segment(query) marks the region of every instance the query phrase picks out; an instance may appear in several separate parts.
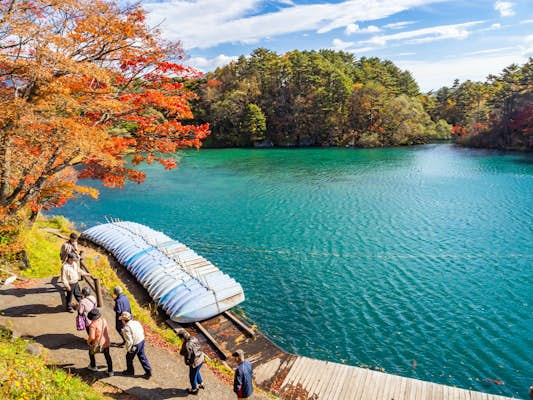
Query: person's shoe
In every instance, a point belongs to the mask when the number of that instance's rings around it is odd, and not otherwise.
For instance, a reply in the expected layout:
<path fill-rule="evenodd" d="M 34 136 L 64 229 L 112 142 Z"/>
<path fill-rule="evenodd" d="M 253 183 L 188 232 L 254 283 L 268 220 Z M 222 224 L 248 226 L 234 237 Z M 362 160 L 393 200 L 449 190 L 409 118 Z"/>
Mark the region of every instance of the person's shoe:
<path fill-rule="evenodd" d="M 114 376 L 114 372 L 112 371 L 108 371 L 107 373 L 108 377 L 113 377 Z"/>
<path fill-rule="evenodd" d="M 121 375 L 126 376 L 134 376 L 134 372 L 133 371 L 125 370 L 121 372 Z"/>
<path fill-rule="evenodd" d="M 206 385 L 204 383 L 200 383 L 202 384 L 199 384 L 199 388 L 202 389 L 204 389 L 205 391 Z"/>
<path fill-rule="evenodd" d="M 96 372 L 100 371 L 99 370 L 98 367 L 89 365 L 87 368 L 91 371 Z"/>
<path fill-rule="evenodd" d="M 72 313 L 74 312 L 74 309 L 72 307 L 68 307 L 70 308 L 67 308 L 67 312 Z"/>
<path fill-rule="evenodd" d="M 200 389 L 193 389 L 189 388 L 188 390 L 188 394 L 194 394 L 194 395 L 198 394 L 199 390 Z"/>
<path fill-rule="evenodd" d="M 152 374 L 150 373 L 145 373 L 143 376 L 143 378 L 149 380 L 152 376 Z"/>

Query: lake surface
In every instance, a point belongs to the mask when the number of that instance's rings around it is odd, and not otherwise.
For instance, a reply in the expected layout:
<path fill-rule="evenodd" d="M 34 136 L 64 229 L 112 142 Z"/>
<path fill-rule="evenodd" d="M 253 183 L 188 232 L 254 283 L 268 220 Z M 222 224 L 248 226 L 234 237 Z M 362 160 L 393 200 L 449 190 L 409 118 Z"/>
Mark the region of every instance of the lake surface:
<path fill-rule="evenodd" d="M 78 222 L 81 229 L 105 221 L 105 215 L 143 223 L 189 245 L 242 283 L 248 300 L 241 307 L 269 337 L 286 350 L 308 356 L 351 364 L 384 368 L 388 372 L 461 387 L 524 398 L 533 379 L 533 156 L 463 149 L 441 144 L 408 148 L 363 150 L 343 149 L 255 150 L 241 149 L 209 150 L 184 152 L 179 170 L 165 171 L 155 164 L 144 168 L 149 175 L 144 185 L 129 184 L 122 190 L 102 189 L 99 201 L 84 199 L 57 211 Z M 485 382 L 486 378 L 505 381 L 503 386 Z"/>

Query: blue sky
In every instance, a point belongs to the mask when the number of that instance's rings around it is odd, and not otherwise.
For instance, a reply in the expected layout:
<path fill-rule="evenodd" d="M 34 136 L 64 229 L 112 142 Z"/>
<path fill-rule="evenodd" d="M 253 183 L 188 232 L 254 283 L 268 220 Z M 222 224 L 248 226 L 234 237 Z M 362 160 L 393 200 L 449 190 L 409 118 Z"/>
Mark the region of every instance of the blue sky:
<path fill-rule="evenodd" d="M 259 47 L 265 47 L 280 53 L 294 49 L 305 50 L 328 48 L 353 52 L 357 56 L 376 56 L 394 61 L 399 67 L 410 70 L 424 91 L 451 84 L 455 78 L 481 80 L 491 73 L 497 73 L 504 67 L 512 63 L 522 63 L 533 56 L 533 0 L 495 1 L 474 0 L 470 1 L 421 0 L 243 0 L 144 0 L 142 4 L 149 13 L 149 24 L 158 25 L 167 39 L 181 40 L 189 57 L 186 63 L 207 72 Z"/>

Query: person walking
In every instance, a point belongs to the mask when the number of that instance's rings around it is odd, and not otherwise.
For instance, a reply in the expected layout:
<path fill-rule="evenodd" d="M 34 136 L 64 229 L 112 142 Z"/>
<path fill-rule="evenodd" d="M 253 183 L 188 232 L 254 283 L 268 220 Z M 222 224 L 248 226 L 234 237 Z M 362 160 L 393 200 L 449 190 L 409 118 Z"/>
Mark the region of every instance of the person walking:
<path fill-rule="evenodd" d="M 137 321 L 132 320 L 131 313 L 125 311 L 121 314 L 120 319 L 124 324 L 124 328 L 122 329 L 122 333 L 125 340 L 125 344 L 127 352 L 126 355 L 126 361 L 127 369 L 123 371 L 122 375 L 133 376 L 134 374 L 134 368 L 133 361 L 136 354 L 145 372 L 143 377 L 146 379 L 150 379 L 152 372 L 151 367 L 145 353 L 145 341 L 143 326 Z"/>
<path fill-rule="evenodd" d="M 83 298 L 80 300 L 78 310 L 78 316 L 82 317 L 85 322 L 86 332 L 89 333 L 89 328 L 91 321 L 88 317 L 88 313 L 92 310 L 97 307 L 97 301 L 95 297 L 91 295 L 90 289 L 88 287 L 84 287 L 81 292 Z"/>
<path fill-rule="evenodd" d="M 120 316 L 125 312 L 131 313 L 131 308 L 128 297 L 123 293 L 123 289 L 119 286 L 115 286 L 113 290 L 113 294 L 115 303 L 114 309 L 116 317 L 116 329 L 122 339 L 122 343 L 119 344 L 119 346 L 123 346 L 126 342 L 122 333 L 122 329 L 124 328 L 124 323 L 120 320 Z"/>
<path fill-rule="evenodd" d="M 184 341 L 180 350 L 180 354 L 184 356 L 185 363 L 189 368 L 189 378 L 191 386 L 188 390 L 189 394 L 197 394 L 200 388 L 205 389 L 205 387 L 200 371 L 205 359 L 205 354 L 202 352 L 201 347 L 196 337 L 193 336 L 183 329 L 178 332 L 178 336 Z"/>
<path fill-rule="evenodd" d="M 89 329 L 89 336 L 86 343 L 89 345 L 89 354 L 90 362 L 88 369 L 92 371 L 99 371 L 96 365 L 95 354 L 98 353 L 103 353 L 106 360 L 108 370 L 107 373 L 110 377 L 114 375 L 113 369 L 113 365 L 109 349 L 110 345 L 110 339 L 107 321 L 105 319 L 100 313 L 99 308 L 94 308 L 88 313 L 88 317 L 91 322 Z"/>
<path fill-rule="evenodd" d="M 77 244 L 78 235 L 75 233 L 71 233 L 68 240 L 64 242 L 60 250 L 60 258 L 62 263 L 66 262 L 68 256 L 74 257 L 75 261 L 80 262 L 80 252 L 78 248 L 78 242 Z"/>
<path fill-rule="evenodd" d="M 78 264 L 75 260 L 74 256 L 68 255 L 65 263 L 63 264 L 61 272 L 61 278 L 65 288 L 66 292 L 66 310 L 69 312 L 74 312 L 71 302 L 72 302 L 72 297 L 73 295 L 78 303 L 79 303 L 82 297 L 81 291 L 78 283 L 82 275 L 83 276 L 90 276 L 92 275 L 82 270 L 81 269 Z"/>
<path fill-rule="evenodd" d="M 252 395 L 253 391 L 253 384 L 252 380 L 253 372 L 253 368 L 251 363 L 245 359 L 243 351 L 239 349 L 235 351 L 232 355 L 234 359 L 238 366 L 235 370 L 233 389 L 237 395 L 238 399 L 248 399 Z"/>

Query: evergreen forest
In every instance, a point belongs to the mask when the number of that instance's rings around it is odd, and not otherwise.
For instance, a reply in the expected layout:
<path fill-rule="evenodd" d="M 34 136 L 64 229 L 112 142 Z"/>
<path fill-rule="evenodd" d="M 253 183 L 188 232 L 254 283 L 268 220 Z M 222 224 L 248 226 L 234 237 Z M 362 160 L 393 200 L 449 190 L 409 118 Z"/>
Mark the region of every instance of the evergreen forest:
<path fill-rule="evenodd" d="M 192 103 L 196 123 L 210 123 L 212 133 L 203 144 L 208 147 L 290 147 L 313 146 L 372 147 L 412 145 L 451 138 L 464 145 L 518 149 L 531 149 L 533 145 L 531 137 L 532 116 L 532 60 L 522 66 L 512 65 L 498 75 L 489 76 L 485 82 L 454 82 L 453 86 L 423 94 L 410 72 L 401 70 L 392 61 L 371 57 L 356 58 L 352 53 L 331 50 L 305 51 L 294 50 L 281 55 L 260 47 L 246 57 L 242 56 L 237 60 L 208 74 L 202 79 L 189 83 L 199 98 Z"/>

